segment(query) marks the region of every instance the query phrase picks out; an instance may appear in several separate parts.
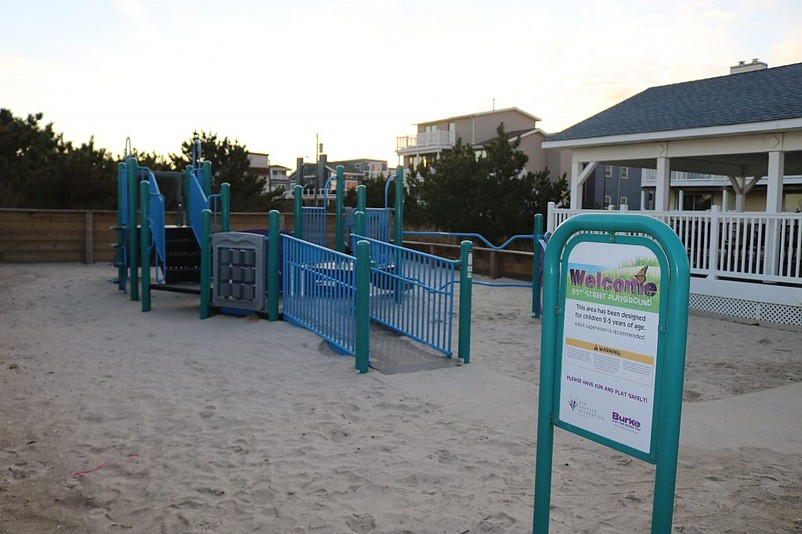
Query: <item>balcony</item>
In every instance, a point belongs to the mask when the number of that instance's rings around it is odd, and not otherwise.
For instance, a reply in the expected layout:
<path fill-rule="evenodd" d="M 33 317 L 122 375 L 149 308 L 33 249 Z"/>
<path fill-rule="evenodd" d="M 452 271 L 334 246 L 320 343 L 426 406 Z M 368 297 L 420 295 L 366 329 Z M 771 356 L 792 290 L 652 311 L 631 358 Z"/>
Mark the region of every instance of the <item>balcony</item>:
<path fill-rule="evenodd" d="M 725 187 L 730 185 L 729 178 L 725 176 L 676 171 L 671 171 L 670 176 L 670 183 L 671 187 L 703 186 L 709 187 Z M 641 185 L 645 187 L 652 186 L 656 186 L 656 170 L 652 169 L 642 169 Z"/>
<path fill-rule="evenodd" d="M 686 187 L 727 187 L 731 185 L 730 179 L 726 176 L 687 172 L 675 171 L 671 171 L 670 176 L 670 186 L 675 188 Z M 642 169 L 641 184 L 644 187 L 652 187 L 656 186 L 656 170 L 652 169 Z M 783 180 L 784 184 L 797 184 L 802 183 L 802 176 L 796 175 L 794 176 L 785 176 Z M 767 185 L 767 177 L 762 177 L 755 185 Z"/>
<path fill-rule="evenodd" d="M 397 137 L 397 145 L 396 152 L 399 156 L 432 153 L 436 153 L 446 149 L 452 149 L 456 141 L 456 134 L 452 131 L 439 131 L 420 132 L 415 136 L 401 136 Z"/>

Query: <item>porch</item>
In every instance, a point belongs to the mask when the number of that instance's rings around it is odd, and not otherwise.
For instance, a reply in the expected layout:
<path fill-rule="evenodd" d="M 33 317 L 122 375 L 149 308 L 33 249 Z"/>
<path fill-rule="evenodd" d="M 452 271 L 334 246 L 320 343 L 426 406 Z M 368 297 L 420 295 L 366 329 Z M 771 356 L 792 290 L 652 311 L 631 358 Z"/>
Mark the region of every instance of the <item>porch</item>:
<path fill-rule="evenodd" d="M 647 215 L 662 221 L 678 235 L 688 255 L 691 275 L 691 309 L 756 321 L 797 326 L 802 326 L 802 213 L 723 212 L 716 206 L 705 212 L 651 211 L 636 212 L 568 209 L 558 208 L 550 202 L 546 222 L 549 233 L 571 216 L 582 213 L 603 213 L 607 214 L 636 213 Z"/>

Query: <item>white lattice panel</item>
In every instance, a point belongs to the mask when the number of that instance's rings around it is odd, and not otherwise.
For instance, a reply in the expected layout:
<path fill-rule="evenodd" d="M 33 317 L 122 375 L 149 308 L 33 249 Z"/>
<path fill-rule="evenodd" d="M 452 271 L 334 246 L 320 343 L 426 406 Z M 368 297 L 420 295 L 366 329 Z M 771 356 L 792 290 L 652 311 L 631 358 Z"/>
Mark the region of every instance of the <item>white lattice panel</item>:
<path fill-rule="evenodd" d="M 690 309 L 738 318 L 787 325 L 802 326 L 802 307 L 779 304 L 764 303 L 735 298 L 696 294 L 691 294 L 689 302 Z"/>

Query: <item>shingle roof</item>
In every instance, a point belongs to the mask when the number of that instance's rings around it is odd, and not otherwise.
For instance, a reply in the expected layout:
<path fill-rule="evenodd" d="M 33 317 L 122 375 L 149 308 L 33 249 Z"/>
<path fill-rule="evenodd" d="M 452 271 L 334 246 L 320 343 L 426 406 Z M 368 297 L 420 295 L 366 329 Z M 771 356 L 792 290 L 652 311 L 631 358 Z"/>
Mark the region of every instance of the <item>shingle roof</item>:
<path fill-rule="evenodd" d="M 785 66 L 651 88 L 644 91 L 561 132 L 548 136 L 546 141 L 557 141 L 719 126 L 789 119 L 802 117 L 802 63 Z"/>

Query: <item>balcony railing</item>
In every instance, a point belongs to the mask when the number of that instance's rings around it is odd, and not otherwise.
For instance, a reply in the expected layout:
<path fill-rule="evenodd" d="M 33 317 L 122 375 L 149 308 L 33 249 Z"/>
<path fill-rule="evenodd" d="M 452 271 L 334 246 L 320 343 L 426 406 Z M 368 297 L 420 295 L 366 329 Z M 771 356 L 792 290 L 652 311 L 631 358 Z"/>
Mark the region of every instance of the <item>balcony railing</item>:
<path fill-rule="evenodd" d="M 705 275 L 711 278 L 724 278 L 754 281 L 776 282 L 802 286 L 802 213 L 722 212 L 714 205 L 710 211 L 672 211 L 666 212 L 648 211 L 634 212 L 656 218 L 667 224 L 679 237 L 686 249 L 692 274 Z M 608 214 L 627 213 L 610 211 L 557 209 L 550 203 L 547 218 L 547 228 L 550 232 L 571 216 L 582 213 L 596 212 Z"/>
<path fill-rule="evenodd" d="M 676 171 L 670 171 L 670 183 L 672 187 L 689 186 L 719 186 L 723 187 L 730 186 L 731 182 L 727 176 L 688 172 Z M 641 175 L 641 185 L 647 187 L 656 185 L 656 170 L 644 168 Z M 784 176 L 784 183 L 802 183 L 802 176 Z M 764 186 L 767 182 L 767 177 L 763 177 L 756 184 Z"/>
<path fill-rule="evenodd" d="M 441 130 L 439 131 L 420 132 L 415 136 L 398 136 L 396 153 L 409 152 L 434 151 L 453 147 L 456 141 L 456 132 Z"/>

